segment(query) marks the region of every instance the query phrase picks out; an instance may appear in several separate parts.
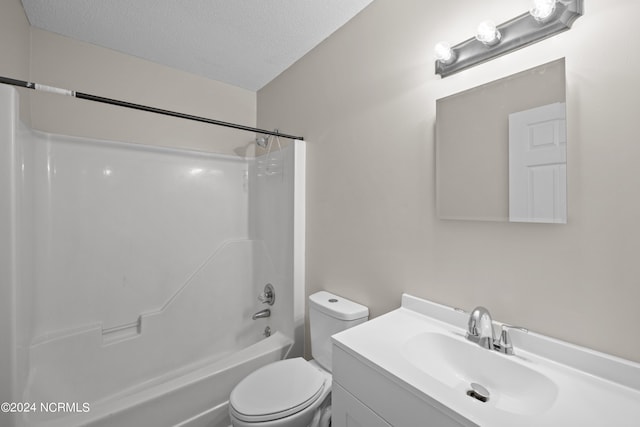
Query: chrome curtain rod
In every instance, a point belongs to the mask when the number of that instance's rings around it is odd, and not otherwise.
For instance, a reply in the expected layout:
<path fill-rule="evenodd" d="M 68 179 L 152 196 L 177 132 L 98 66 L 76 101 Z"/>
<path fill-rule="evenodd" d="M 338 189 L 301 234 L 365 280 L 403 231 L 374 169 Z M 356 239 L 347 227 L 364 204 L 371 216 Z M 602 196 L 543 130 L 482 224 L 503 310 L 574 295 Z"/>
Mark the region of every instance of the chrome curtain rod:
<path fill-rule="evenodd" d="M 174 117 L 220 126 L 269 135 L 292 139 L 305 140 L 300 136 L 295 136 L 282 133 L 277 130 L 273 131 L 246 126 L 182 113 L 118 100 L 69 90 L 5 77 L 0 77 L 0 83 L 2 83 L 34 90 L 59 94 L 92 101 L 107 104 Z"/>

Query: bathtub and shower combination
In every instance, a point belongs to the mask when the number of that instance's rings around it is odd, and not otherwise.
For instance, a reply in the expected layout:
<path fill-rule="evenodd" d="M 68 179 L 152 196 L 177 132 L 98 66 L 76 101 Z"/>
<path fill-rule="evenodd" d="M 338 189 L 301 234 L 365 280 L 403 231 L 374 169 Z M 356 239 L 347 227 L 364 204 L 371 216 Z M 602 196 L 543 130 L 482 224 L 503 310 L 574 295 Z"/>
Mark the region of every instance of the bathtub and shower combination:
<path fill-rule="evenodd" d="M 0 339 L 0 400 L 24 405 L 14 411 L 0 413 L 0 426 L 139 426 L 228 427 L 227 402 L 229 393 L 239 380 L 260 366 L 293 355 L 300 355 L 304 313 L 304 142 L 296 141 L 263 157 L 247 158 L 41 133 L 28 128 L 17 120 L 18 94 L 16 89 L 0 84 L 0 224 Z M 269 317 L 252 320 L 252 314 L 268 307 L 256 299 L 267 283 L 273 284 L 277 298 Z"/>

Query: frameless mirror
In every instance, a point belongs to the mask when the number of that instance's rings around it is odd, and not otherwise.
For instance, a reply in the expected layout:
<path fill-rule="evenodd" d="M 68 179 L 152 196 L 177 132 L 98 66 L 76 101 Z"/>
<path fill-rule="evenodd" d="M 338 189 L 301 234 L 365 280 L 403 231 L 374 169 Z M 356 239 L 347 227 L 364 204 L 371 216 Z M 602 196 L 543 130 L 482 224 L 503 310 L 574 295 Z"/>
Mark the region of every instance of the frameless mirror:
<path fill-rule="evenodd" d="M 565 62 L 560 59 L 436 101 L 436 192 L 438 216 L 442 219 L 559 223 L 567 223 L 566 185 Z"/>

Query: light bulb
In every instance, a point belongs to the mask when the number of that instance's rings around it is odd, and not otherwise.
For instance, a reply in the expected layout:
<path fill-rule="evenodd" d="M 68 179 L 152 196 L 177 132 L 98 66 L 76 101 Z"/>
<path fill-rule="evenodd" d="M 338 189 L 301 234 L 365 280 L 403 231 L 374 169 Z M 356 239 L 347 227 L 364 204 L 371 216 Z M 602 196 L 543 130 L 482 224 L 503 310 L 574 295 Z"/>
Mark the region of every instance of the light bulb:
<path fill-rule="evenodd" d="M 488 46 L 492 46 L 496 44 L 500 41 L 501 37 L 501 33 L 497 29 L 495 23 L 491 21 L 483 21 L 478 25 L 476 39 L 484 44 Z"/>
<path fill-rule="evenodd" d="M 440 42 L 435 45 L 434 51 L 436 59 L 441 62 L 445 64 L 450 64 L 454 62 L 456 58 L 455 59 L 455 54 L 447 42 Z"/>
<path fill-rule="evenodd" d="M 534 7 L 530 10 L 530 14 L 533 16 L 536 21 L 540 22 L 544 21 L 552 15 L 555 10 L 556 4 L 556 0 L 533 0 Z"/>

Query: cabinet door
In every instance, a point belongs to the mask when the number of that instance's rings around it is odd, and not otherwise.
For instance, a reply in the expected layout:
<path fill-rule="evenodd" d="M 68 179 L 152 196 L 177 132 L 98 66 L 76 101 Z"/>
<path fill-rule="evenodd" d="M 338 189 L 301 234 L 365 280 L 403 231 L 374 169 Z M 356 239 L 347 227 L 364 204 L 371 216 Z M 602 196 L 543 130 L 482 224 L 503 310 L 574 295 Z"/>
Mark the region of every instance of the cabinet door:
<path fill-rule="evenodd" d="M 332 427 L 392 427 L 386 422 L 370 409 L 344 389 L 334 382 L 332 393 Z"/>

